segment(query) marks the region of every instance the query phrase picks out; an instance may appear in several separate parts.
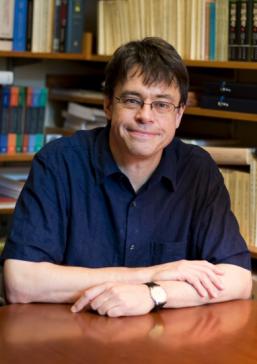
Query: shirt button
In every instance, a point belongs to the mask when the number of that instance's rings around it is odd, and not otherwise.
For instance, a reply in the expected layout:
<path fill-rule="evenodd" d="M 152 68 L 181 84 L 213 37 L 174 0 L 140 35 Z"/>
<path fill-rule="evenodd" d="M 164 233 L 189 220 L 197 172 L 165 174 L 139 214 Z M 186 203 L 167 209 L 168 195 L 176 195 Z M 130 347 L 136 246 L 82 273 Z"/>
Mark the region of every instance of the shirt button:
<path fill-rule="evenodd" d="M 136 207 L 137 205 L 136 201 L 133 201 L 132 203 L 132 207 Z"/>
<path fill-rule="evenodd" d="M 129 248 L 130 251 L 133 251 L 135 248 L 135 244 L 131 244 Z"/>

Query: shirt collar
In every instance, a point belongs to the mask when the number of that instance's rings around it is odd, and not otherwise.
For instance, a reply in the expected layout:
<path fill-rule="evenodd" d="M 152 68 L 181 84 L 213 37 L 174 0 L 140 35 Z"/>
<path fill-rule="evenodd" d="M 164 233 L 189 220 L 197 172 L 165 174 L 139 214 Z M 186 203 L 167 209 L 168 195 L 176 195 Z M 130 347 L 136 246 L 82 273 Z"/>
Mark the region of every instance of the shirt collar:
<path fill-rule="evenodd" d="M 98 183 L 102 183 L 106 177 L 116 174 L 122 174 L 116 163 L 112 155 L 109 145 L 109 137 L 110 125 L 101 130 L 96 139 L 93 156 L 96 170 L 96 179 Z M 167 181 L 170 186 L 175 190 L 176 184 L 177 158 L 177 154 L 176 152 L 177 146 L 177 142 L 176 137 L 164 150 L 161 160 L 157 168 L 150 179 L 150 184 L 155 183 L 163 179 Z"/>
<path fill-rule="evenodd" d="M 96 179 L 98 183 L 102 183 L 106 177 L 114 174 L 121 173 L 112 155 L 109 145 L 109 134 L 110 126 L 105 126 L 97 136 L 94 147 L 94 151 L 93 155 L 96 172 Z"/>

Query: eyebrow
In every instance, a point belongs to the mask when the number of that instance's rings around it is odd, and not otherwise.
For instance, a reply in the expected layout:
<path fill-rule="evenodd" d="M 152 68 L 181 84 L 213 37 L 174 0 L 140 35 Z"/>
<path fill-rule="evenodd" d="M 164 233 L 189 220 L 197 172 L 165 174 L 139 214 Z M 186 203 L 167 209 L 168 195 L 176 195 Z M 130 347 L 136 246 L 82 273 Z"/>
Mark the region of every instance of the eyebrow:
<path fill-rule="evenodd" d="M 122 92 L 120 96 L 120 97 L 129 96 L 136 96 L 142 99 L 143 99 L 142 94 L 138 92 L 134 91 L 127 90 L 127 91 Z M 158 94 L 153 96 L 155 97 L 153 98 L 158 99 L 167 99 L 172 102 L 173 100 L 174 102 L 174 98 L 169 94 Z"/>

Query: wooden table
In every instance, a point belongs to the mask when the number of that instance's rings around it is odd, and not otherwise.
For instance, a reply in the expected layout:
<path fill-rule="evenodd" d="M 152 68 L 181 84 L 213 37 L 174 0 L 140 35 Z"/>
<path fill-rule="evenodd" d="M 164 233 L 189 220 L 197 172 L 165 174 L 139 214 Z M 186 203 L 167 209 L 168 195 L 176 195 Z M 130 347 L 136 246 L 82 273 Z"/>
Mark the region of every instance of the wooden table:
<path fill-rule="evenodd" d="M 44 363 L 63 364 L 67 363 L 100 364 L 120 364 L 124 363 L 135 364 L 164 364 L 168 363 L 177 364 L 214 364 L 226 363 L 239 364 L 257 363 L 257 301 L 236 301 L 200 307 L 183 309 L 169 309 L 139 317 L 109 318 L 88 312 L 76 314 L 70 313 L 70 305 L 44 304 L 10 305 L 0 308 L 0 364 L 6 364 L 39 364 Z"/>

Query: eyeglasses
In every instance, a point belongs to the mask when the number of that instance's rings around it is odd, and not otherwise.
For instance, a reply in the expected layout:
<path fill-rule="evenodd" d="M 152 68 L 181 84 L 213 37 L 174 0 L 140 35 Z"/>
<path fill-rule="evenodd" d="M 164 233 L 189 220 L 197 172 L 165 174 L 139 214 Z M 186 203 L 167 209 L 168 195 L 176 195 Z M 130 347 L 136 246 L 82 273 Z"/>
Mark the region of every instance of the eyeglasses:
<path fill-rule="evenodd" d="M 138 111 L 139 109 L 143 108 L 144 105 L 149 105 L 151 109 L 160 114 L 164 114 L 170 112 L 175 112 L 175 110 L 180 108 L 180 106 L 175 106 L 173 103 L 164 101 L 159 101 L 157 100 L 150 103 L 145 103 L 142 99 L 133 97 L 126 96 L 116 97 L 117 96 L 113 97 L 126 109 Z"/>

